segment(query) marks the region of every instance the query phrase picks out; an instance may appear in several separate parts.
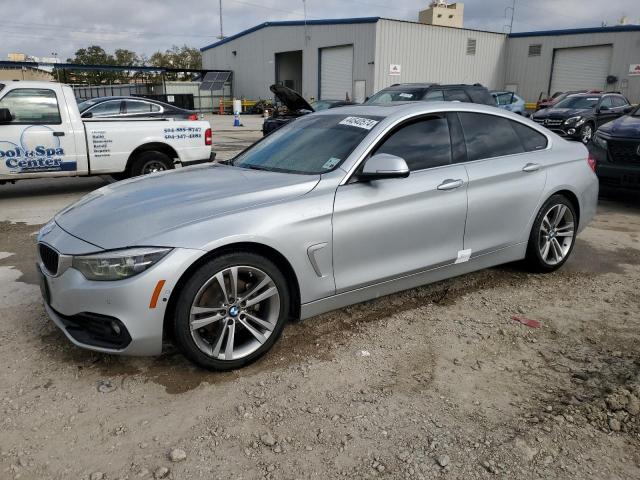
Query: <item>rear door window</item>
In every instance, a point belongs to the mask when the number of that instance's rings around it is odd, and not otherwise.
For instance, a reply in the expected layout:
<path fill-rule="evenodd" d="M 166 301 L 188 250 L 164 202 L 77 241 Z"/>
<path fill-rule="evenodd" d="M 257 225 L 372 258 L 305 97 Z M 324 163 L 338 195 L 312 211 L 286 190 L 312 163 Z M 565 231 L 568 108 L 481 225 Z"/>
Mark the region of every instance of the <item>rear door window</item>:
<path fill-rule="evenodd" d="M 471 102 L 469 97 L 464 90 L 460 89 L 451 89 L 445 91 L 445 99 L 448 101 Z"/>
<path fill-rule="evenodd" d="M 459 112 L 458 115 L 461 122 L 467 149 L 467 156 L 469 161 L 477 160 L 521 153 L 525 151 L 522 142 L 508 119 L 494 115 L 465 112 Z"/>
<path fill-rule="evenodd" d="M 126 114 L 143 114 L 152 112 L 152 104 L 148 102 L 127 100 L 125 103 Z"/>
<path fill-rule="evenodd" d="M 0 108 L 5 108 L 9 109 L 14 118 L 11 124 L 61 124 L 62 122 L 56 95 L 53 90 L 45 89 L 22 88 L 9 91 L 0 101 Z"/>
<path fill-rule="evenodd" d="M 431 116 L 402 126 L 388 137 L 377 149 L 375 153 L 387 153 L 403 158 L 407 163 L 411 171 L 421 170 L 450 164 L 452 160 L 451 145 L 448 123 L 445 117 L 437 116 Z"/>
<path fill-rule="evenodd" d="M 628 102 L 622 97 L 612 97 L 612 99 L 614 107 L 623 107 L 628 105 Z"/>
<path fill-rule="evenodd" d="M 118 100 L 113 100 L 111 101 L 107 101 L 100 103 L 89 109 L 84 113 L 91 113 L 91 118 L 116 116 L 120 114 L 122 101 Z"/>

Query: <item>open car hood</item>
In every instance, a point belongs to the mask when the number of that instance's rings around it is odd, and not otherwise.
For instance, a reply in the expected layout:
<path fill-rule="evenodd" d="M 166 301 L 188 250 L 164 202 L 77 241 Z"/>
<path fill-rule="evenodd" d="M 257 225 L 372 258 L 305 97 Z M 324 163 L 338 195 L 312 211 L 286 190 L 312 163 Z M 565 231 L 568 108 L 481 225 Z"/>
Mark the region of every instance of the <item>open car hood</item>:
<path fill-rule="evenodd" d="M 312 112 L 315 111 L 307 101 L 297 92 L 285 86 L 273 84 L 269 87 L 272 92 L 290 111 L 307 110 Z"/>

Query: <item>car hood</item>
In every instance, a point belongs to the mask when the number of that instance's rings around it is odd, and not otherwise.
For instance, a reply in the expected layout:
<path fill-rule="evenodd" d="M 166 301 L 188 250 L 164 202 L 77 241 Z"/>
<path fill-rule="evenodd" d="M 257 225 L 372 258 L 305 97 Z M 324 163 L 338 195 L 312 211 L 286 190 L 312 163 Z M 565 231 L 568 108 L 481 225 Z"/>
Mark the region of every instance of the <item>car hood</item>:
<path fill-rule="evenodd" d="M 603 125 L 598 129 L 602 132 L 611 136 L 624 137 L 640 138 L 640 117 L 628 115 L 626 115 Z"/>
<path fill-rule="evenodd" d="M 591 109 L 576 109 L 554 108 L 546 108 L 535 113 L 534 118 L 561 118 L 565 119 L 574 116 L 581 115 L 585 116 L 591 113 Z"/>
<path fill-rule="evenodd" d="M 303 195 L 313 189 L 320 179 L 320 175 L 300 175 L 253 170 L 216 164 L 201 167 L 195 166 L 162 173 L 138 177 L 103 187 L 89 194 L 56 215 L 55 220 L 60 227 L 72 235 L 104 249 L 112 249 L 144 244 L 152 245 L 154 236 L 194 222 L 263 204 L 275 202 Z"/>
<path fill-rule="evenodd" d="M 312 112 L 314 111 L 313 107 L 297 92 L 287 87 L 280 85 L 276 85 L 274 84 L 269 87 L 274 94 L 290 111 L 303 110 L 308 110 Z"/>

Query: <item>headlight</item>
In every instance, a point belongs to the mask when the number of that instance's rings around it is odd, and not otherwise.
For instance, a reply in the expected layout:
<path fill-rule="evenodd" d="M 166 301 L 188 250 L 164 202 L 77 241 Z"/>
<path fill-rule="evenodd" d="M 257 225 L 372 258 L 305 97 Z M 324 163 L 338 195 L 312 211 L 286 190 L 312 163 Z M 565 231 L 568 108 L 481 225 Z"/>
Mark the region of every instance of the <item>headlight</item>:
<path fill-rule="evenodd" d="M 601 148 L 606 150 L 607 148 L 607 141 L 599 135 L 597 134 L 593 136 L 593 143 Z"/>
<path fill-rule="evenodd" d="M 168 248 L 141 247 L 80 256 L 74 256 L 72 262 L 72 266 L 83 274 L 88 280 L 105 281 L 111 281 L 125 279 L 136 275 L 144 271 L 152 266 L 159 261 L 172 250 Z"/>
<path fill-rule="evenodd" d="M 573 124 L 584 123 L 584 121 L 581 116 L 575 116 L 567 119 L 564 123 L 567 124 Z"/>

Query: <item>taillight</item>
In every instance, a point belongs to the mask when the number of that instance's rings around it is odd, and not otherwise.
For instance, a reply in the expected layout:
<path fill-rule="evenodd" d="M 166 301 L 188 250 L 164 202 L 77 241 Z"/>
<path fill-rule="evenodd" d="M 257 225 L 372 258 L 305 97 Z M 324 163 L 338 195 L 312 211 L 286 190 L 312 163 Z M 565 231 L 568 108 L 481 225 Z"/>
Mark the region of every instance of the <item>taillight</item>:
<path fill-rule="evenodd" d="M 189 121 L 197 121 L 198 119 L 198 115 L 194 113 L 189 115 L 188 118 Z"/>
<path fill-rule="evenodd" d="M 589 153 L 587 160 L 587 162 L 589 166 L 595 174 L 596 168 L 596 159 L 590 154 Z"/>
<path fill-rule="evenodd" d="M 209 128 L 205 131 L 205 145 L 210 146 L 212 145 L 212 130 L 213 129 Z"/>

